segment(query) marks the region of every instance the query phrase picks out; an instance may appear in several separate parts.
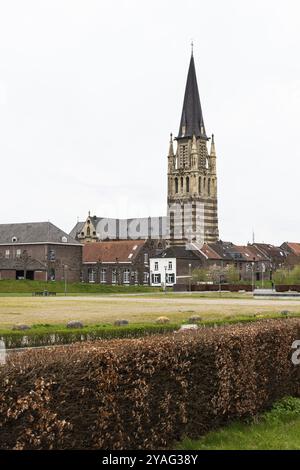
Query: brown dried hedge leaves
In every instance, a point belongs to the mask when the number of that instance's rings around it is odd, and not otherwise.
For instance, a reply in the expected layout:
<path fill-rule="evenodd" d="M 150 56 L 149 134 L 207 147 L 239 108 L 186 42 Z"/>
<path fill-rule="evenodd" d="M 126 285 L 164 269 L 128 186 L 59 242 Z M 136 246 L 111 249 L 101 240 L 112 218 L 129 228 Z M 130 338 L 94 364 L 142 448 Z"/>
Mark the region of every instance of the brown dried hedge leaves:
<path fill-rule="evenodd" d="M 10 356 L 8 364 L 0 368 L 0 449 L 15 449 L 97 448 L 106 449 L 155 449 L 167 447 L 184 435 L 196 437 L 233 419 L 251 416 L 269 407 L 276 400 L 285 395 L 300 395 L 299 368 L 291 363 L 291 346 L 293 341 L 300 338 L 300 319 L 280 319 L 260 321 L 252 324 L 200 329 L 196 332 L 178 333 L 128 340 L 99 341 L 41 350 L 30 350 Z"/>

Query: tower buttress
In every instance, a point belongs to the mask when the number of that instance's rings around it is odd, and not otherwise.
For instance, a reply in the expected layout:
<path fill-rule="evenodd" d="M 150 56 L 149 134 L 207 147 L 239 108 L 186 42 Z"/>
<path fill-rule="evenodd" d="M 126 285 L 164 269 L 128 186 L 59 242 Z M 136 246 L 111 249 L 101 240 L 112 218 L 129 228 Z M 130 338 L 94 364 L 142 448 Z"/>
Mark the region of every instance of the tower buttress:
<path fill-rule="evenodd" d="M 198 152 L 197 143 L 195 135 L 193 135 L 191 151 L 191 169 L 194 170 L 198 170 L 199 165 Z"/>
<path fill-rule="evenodd" d="M 171 132 L 170 137 L 169 147 L 168 158 L 168 172 L 171 173 L 174 171 L 175 167 L 175 157 L 173 145 L 173 136 Z"/>
<path fill-rule="evenodd" d="M 209 161 L 209 164 L 210 172 L 212 175 L 216 175 L 216 154 L 214 138 L 214 134 L 212 134 L 211 145 Z"/>

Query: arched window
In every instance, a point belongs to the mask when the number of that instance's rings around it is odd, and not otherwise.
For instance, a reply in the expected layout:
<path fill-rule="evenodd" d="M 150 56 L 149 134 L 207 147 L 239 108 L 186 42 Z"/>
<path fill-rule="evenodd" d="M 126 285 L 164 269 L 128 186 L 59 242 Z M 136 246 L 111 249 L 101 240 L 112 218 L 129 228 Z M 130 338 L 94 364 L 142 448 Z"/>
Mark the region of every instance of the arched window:
<path fill-rule="evenodd" d="M 201 177 L 199 177 L 198 182 L 198 190 L 199 194 L 201 194 L 202 188 L 202 183 L 201 185 L 202 181 L 201 183 Z"/>
<path fill-rule="evenodd" d="M 183 191 L 183 177 L 181 177 L 181 191 Z"/>
<path fill-rule="evenodd" d="M 90 236 L 90 228 L 88 225 L 87 230 L 87 236 Z"/>
<path fill-rule="evenodd" d="M 186 177 L 186 192 L 189 192 L 190 188 L 188 187 L 190 186 L 189 181 L 189 177 Z"/>
<path fill-rule="evenodd" d="M 211 188 L 211 181 L 209 177 L 208 179 L 208 196 L 210 196 Z"/>
<path fill-rule="evenodd" d="M 178 178 L 175 178 L 175 193 L 178 193 Z"/>
<path fill-rule="evenodd" d="M 203 191 L 205 194 L 206 188 L 206 179 L 204 176 L 203 181 Z"/>

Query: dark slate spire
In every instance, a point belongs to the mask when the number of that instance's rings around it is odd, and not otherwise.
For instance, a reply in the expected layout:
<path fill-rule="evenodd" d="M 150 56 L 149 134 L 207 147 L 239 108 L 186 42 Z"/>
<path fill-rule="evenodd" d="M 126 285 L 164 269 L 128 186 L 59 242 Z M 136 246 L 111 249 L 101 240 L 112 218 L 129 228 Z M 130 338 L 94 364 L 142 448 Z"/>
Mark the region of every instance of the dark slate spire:
<path fill-rule="evenodd" d="M 185 91 L 183 106 L 180 125 L 179 131 L 177 139 L 188 137 L 202 137 L 207 139 L 199 95 L 194 61 L 193 52 L 192 53 L 188 73 Z"/>

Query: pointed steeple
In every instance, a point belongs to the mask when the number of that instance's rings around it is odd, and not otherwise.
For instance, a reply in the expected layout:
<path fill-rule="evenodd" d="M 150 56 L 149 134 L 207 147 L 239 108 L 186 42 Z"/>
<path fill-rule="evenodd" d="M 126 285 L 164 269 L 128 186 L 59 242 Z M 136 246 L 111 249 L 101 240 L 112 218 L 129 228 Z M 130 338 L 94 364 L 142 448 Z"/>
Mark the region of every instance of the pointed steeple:
<path fill-rule="evenodd" d="M 196 138 L 201 137 L 207 139 L 204 123 L 200 100 L 197 82 L 193 52 L 192 53 L 188 73 L 185 91 L 183 106 L 180 125 L 179 131 L 177 139 L 187 137 L 191 138 L 194 134 Z"/>
<path fill-rule="evenodd" d="M 175 156 L 174 155 L 173 140 L 173 134 L 171 133 L 170 135 L 169 150 L 168 156 L 171 157 Z"/>
<path fill-rule="evenodd" d="M 214 134 L 212 134 L 211 142 L 210 155 L 211 156 L 216 157 L 215 143 L 214 140 Z"/>

